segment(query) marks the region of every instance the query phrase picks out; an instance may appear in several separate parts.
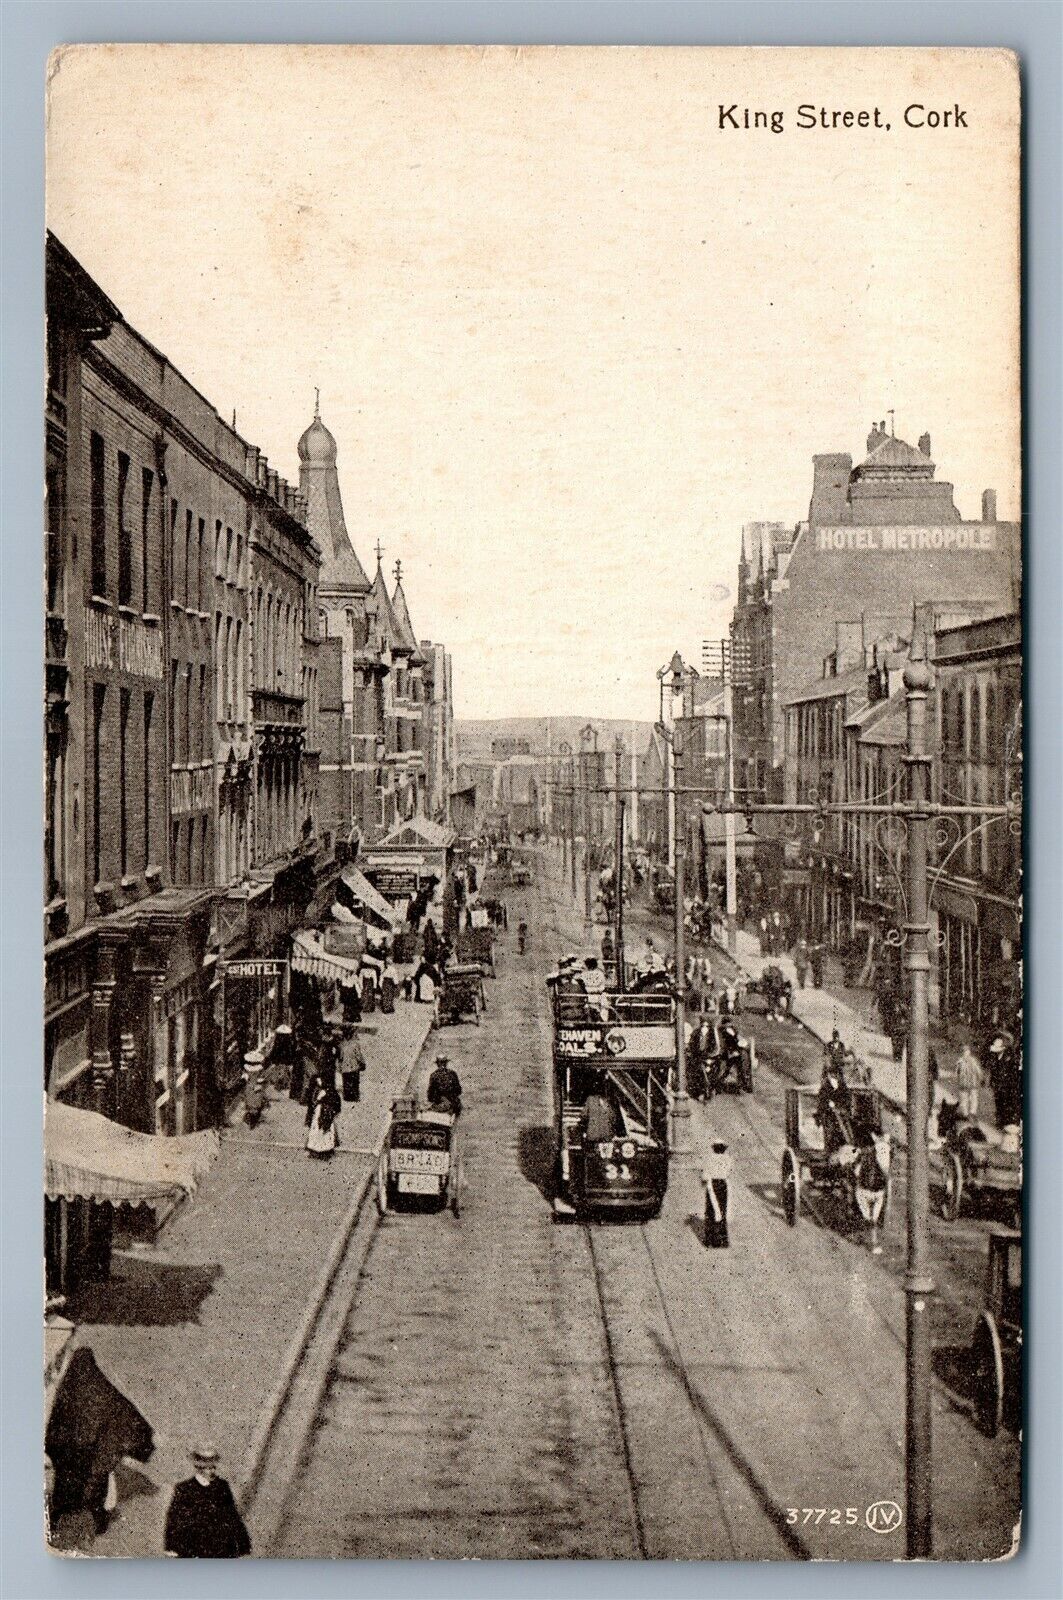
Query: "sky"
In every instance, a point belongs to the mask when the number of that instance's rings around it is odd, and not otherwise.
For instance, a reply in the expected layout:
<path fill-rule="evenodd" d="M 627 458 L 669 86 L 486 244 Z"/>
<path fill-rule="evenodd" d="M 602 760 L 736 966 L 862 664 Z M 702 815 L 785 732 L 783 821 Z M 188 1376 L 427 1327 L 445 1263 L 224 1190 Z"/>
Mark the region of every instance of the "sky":
<path fill-rule="evenodd" d="M 1001 518 L 1019 517 L 1017 76 L 1004 52 L 942 51 L 400 49 L 250 46 L 86 46 L 53 57 L 49 95 L 48 223 L 136 327 L 293 483 L 299 477 L 296 445 L 320 388 L 322 417 L 336 438 L 347 528 L 366 567 L 379 540 L 388 569 L 399 557 L 416 632 L 451 648 L 458 716 L 580 715 L 645 718 L 657 714 L 656 671 L 677 648 L 697 664 L 703 639 L 727 634 L 743 522 L 807 516 L 813 453 L 844 451 L 861 460 L 870 424 L 893 410 L 901 437 L 930 433 L 939 476 L 953 482 L 962 515 L 977 518 L 983 488 L 996 487 Z M 874 112 L 891 128 L 798 128 L 798 105 Z M 783 111 L 783 132 L 720 125 L 720 106 Z M 967 127 L 906 128 L 907 105 L 963 110 Z"/>

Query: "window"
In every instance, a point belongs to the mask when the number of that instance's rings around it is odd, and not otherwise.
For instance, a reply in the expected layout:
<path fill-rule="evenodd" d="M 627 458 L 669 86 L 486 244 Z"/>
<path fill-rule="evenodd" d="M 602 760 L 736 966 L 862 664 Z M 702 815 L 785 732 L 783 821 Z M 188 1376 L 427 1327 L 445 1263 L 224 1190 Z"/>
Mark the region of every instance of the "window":
<path fill-rule="evenodd" d="M 91 539 L 91 587 L 93 595 L 106 598 L 107 590 L 105 480 L 104 441 L 100 434 L 93 432 L 90 437 L 90 517 Z"/>
<path fill-rule="evenodd" d="M 982 755 L 981 704 L 981 697 L 978 685 L 973 684 L 970 691 L 969 712 L 969 759 L 973 762 L 980 762 Z"/>
<path fill-rule="evenodd" d="M 196 572 L 196 609 L 202 613 L 203 607 L 203 568 L 205 556 L 206 540 L 206 524 L 204 518 L 198 518 L 198 526 Z"/>
<path fill-rule="evenodd" d="M 239 618 L 235 621 L 235 671 L 234 692 L 236 720 L 242 722 L 244 718 L 245 678 L 242 637 L 242 624 Z"/>
<path fill-rule="evenodd" d="M 200 881 L 206 883 L 213 875 L 208 866 L 208 815 L 202 814 L 200 821 Z"/>
<path fill-rule="evenodd" d="M 183 584 L 184 605 L 186 609 L 190 609 L 193 590 L 192 570 L 193 554 L 193 513 L 191 509 L 186 509 L 184 553 Z"/>
<path fill-rule="evenodd" d="M 215 530 L 214 570 L 216 579 L 224 576 L 222 569 L 222 520 L 216 520 Z"/>
<path fill-rule="evenodd" d="M 206 760 L 209 754 L 208 711 L 206 677 L 206 665 L 200 664 L 199 671 L 198 714 L 199 722 L 199 742 L 198 753 L 200 761 Z"/>
<path fill-rule="evenodd" d="M 187 765 L 191 760 L 192 693 L 192 670 L 191 665 L 187 665 L 183 671 L 184 690 L 182 745 L 182 760 Z"/>
<path fill-rule="evenodd" d="M 65 824 L 64 820 L 66 727 L 50 717 L 46 726 L 46 805 L 45 824 L 46 904 L 63 894 L 65 883 Z"/>
<path fill-rule="evenodd" d="M 127 784 L 127 754 L 128 726 L 131 696 L 128 690 L 122 689 L 119 698 L 119 819 L 120 875 L 123 880 L 128 876 L 129 865 L 128 801 Z"/>
<path fill-rule="evenodd" d="M 178 704 L 179 678 L 179 662 L 175 659 L 171 659 L 169 715 L 169 758 L 171 765 L 176 765 L 179 759 L 178 740 L 179 729 Z"/>
<path fill-rule="evenodd" d="M 151 774 L 153 769 L 152 726 L 154 695 L 145 691 L 143 703 L 143 761 L 142 784 L 143 822 L 143 863 L 145 872 L 151 861 Z"/>
<path fill-rule="evenodd" d="M 226 531 L 225 562 L 225 577 L 227 581 L 231 581 L 233 577 L 232 561 L 233 545 L 233 530 L 227 526 Z"/>
<path fill-rule="evenodd" d="M 49 464 L 46 473 L 46 550 L 47 610 L 50 615 L 62 614 L 64 608 L 61 523 L 63 498 L 62 471 L 56 464 Z"/>
<path fill-rule="evenodd" d="M 104 723 L 106 689 L 104 685 L 96 683 L 93 687 L 92 751 L 92 856 L 93 884 L 98 884 L 101 880 L 102 852 L 102 823 L 101 810 L 102 788 L 102 743 Z"/>
<path fill-rule="evenodd" d="M 154 480 L 154 474 L 150 469 L 142 468 L 141 521 L 141 550 L 142 612 L 147 613 L 151 611 L 150 596 L 150 526 L 151 504 Z"/>
<path fill-rule="evenodd" d="M 180 863 L 179 859 L 180 839 L 180 824 L 174 820 L 171 825 L 171 877 L 173 882 L 179 882 Z"/>
<path fill-rule="evenodd" d="M 118 605 L 130 605 L 132 601 L 132 536 L 126 520 L 126 502 L 130 461 L 125 453 L 118 451 L 117 497 L 118 557 Z"/>

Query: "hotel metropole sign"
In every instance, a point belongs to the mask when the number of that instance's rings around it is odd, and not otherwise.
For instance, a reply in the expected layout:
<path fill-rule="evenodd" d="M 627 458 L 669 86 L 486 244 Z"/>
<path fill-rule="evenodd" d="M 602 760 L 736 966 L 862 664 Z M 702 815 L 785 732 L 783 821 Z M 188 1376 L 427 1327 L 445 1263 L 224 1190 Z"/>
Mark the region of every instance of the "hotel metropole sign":
<path fill-rule="evenodd" d="M 930 527 L 900 526 L 819 527 L 815 530 L 816 550 L 823 552 L 846 551 L 886 552 L 890 553 L 936 551 L 977 552 L 994 552 L 998 549 L 995 525 L 975 522 Z"/>

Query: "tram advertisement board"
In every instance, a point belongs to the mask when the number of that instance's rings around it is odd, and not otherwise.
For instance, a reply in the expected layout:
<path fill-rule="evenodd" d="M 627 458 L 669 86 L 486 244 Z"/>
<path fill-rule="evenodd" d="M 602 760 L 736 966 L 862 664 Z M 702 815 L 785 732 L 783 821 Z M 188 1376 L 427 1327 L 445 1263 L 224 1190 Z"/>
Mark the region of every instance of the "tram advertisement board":
<path fill-rule="evenodd" d="M 675 1034 L 670 1026 L 634 1026 L 610 1025 L 603 1022 L 563 1025 L 558 1027 L 555 1036 L 555 1052 L 558 1057 L 568 1059 L 655 1061 L 672 1060 L 675 1054 Z"/>

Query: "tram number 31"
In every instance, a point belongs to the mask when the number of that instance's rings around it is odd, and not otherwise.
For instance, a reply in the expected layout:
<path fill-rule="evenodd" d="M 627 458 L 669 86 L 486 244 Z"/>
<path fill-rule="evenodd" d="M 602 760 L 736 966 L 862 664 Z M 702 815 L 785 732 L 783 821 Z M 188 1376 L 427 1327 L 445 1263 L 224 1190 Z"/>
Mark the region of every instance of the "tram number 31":
<path fill-rule="evenodd" d="M 607 1160 L 604 1164 L 605 1178 L 610 1182 L 631 1182 L 631 1170 L 626 1163 L 615 1163 Z"/>

